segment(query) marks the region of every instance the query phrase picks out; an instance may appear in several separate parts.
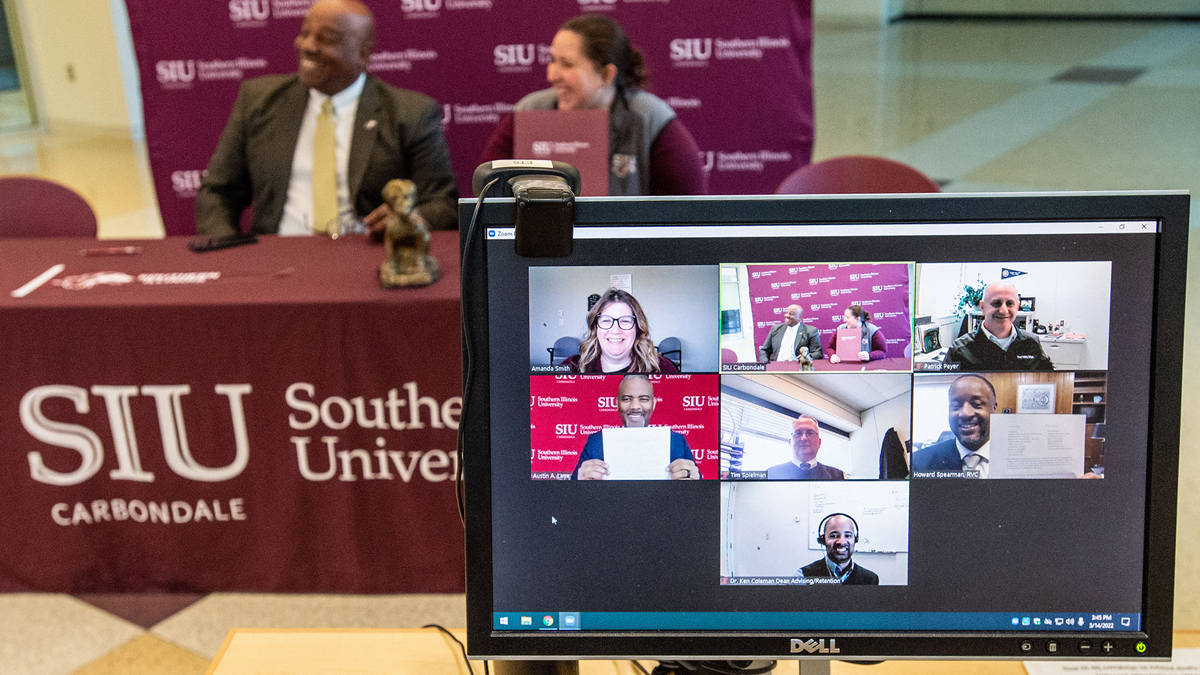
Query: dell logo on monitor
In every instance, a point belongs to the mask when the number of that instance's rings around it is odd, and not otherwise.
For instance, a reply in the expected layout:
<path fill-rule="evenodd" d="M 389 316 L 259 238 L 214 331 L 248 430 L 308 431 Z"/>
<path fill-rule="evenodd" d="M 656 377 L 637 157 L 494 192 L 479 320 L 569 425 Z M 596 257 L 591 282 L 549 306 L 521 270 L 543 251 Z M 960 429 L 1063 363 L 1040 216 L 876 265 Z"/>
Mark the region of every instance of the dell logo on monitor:
<path fill-rule="evenodd" d="M 810 639 L 805 640 L 795 639 L 791 639 L 790 644 L 791 646 L 790 650 L 792 654 L 801 653 L 825 653 L 836 654 L 841 652 L 836 646 L 836 639 L 830 639 L 828 648 L 825 643 L 825 639 L 816 640 Z"/>

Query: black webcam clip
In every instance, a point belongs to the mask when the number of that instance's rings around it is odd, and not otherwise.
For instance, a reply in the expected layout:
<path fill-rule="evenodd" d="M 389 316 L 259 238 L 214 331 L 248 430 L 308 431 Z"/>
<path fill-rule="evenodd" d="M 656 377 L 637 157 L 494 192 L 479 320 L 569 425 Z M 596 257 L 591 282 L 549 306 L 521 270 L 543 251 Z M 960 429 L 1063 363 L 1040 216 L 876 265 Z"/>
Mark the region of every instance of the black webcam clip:
<path fill-rule="evenodd" d="M 569 257 L 573 251 L 573 233 L 575 210 L 575 195 L 582 189 L 579 170 L 567 163 L 547 160 L 498 160 L 481 164 L 474 172 L 472 184 L 476 197 L 490 182 L 498 178 L 498 190 L 493 190 L 491 196 L 515 198 L 515 252 L 522 257 L 546 258 Z"/>

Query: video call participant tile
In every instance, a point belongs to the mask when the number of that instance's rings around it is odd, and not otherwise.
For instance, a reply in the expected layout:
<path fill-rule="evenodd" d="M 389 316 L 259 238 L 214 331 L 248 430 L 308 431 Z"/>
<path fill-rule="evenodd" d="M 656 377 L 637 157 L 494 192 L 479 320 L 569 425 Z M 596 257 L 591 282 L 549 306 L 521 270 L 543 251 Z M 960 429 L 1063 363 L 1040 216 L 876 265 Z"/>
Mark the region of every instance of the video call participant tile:
<path fill-rule="evenodd" d="M 719 375 L 629 375 L 564 375 L 531 377 L 531 477 L 536 480 L 716 480 L 718 473 Z"/>
<path fill-rule="evenodd" d="M 729 586 L 908 585 L 909 544 L 909 484 L 905 482 L 872 481 L 868 482 L 814 482 L 722 483 L 721 584 Z"/>
<path fill-rule="evenodd" d="M 1049 372 L 1045 373 L 988 373 L 916 375 L 913 396 L 913 430 L 914 450 L 911 460 L 913 479 L 1048 479 L 1103 478 L 1103 440 L 1096 435 L 1096 426 L 1103 421 L 1075 409 L 1074 396 L 1076 372 Z"/>
<path fill-rule="evenodd" d="M 718 270 L 716 266 L 685 266 L 532 267 L 529 271 L 530 361 L 532 373 L 612 374 L 629 372 L 662 374 L 716 372 L 718 368 Z"/>
<path fill-rule="evenodd" d="M 1107 370 L 1111 287 L 1111 261 L 1073 261 L 1065 262 L 963 263 L 917 264 L 915 370 L 922 372 L 1036 372 L 1074 370 Z"/>
<path fill-rule="evenodd" d="M 721 360 L 723 372 L 767 371 L 910 371 L 912 366 L 910 295 L 912 263 L 844 263 L 830 264 L 794 263 L 790 264 L 727 264 L 721 266 Z"/>
<path fill-rule="evenodd" d="M 904 449 L 910 438 L 911 400 L 911 375 L 897 373 L 771 373 L 721 376 L 721 478 L 727 480 L 903 480 L 909 475 Z"/>

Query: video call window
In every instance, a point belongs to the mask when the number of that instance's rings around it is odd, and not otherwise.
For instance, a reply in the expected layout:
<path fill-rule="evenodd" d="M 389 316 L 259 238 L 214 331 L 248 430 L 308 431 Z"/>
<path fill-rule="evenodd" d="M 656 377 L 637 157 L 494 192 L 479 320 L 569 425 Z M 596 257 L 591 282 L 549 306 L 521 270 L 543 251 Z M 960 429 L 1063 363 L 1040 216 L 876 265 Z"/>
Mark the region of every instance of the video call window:
<path fill-rule="evenodd" d="M 913 263 L 789 263 L 785 264 L 722 264 L 721 269 L 721 371 L 893 370 L 910 371 L 912 366 L 910 295 Z"/>
<path fill-rule="evenodd" d="M 896 373 L 767 373 L 763 374 L 725 374 L 721 376 L 721 477 L 726 480 L 783 480 L 904 479 L 909 475 L 904 448 L 910 437 L 911 401 L 911 375 Z"/>
<path fill-rule="evenodd" d="M 531 477 L 536 480 L 686 480 L 717 479 L 718 468 L 718 375 L 568 375 L 530 377 L 531 453 Z"/>
<path fill-rule="evenodd" d="M 924 372 L 958 371 L 963 372 L 1107 370 L 1112 264 L 1106 260 L 1061 262 L 950 263 L 916 264 L 914 369 Z M 1006 351 L 995 345 L 989 334 L 1008 343 Z"/>
<path fill-rule="evenodd" d="M 599 373 L 623 372 L 678 373 L 716 372 L 718 351 L 718 268 L 711 265 L 673 266 L 529 267 L 529 359 L 532 373 Z"/>
<path fill-rule="evenodd" d="M 907 585 L 909 554 L 909 484 L 905 482 L 870 481 L 866 482 L 731 482 L 721 483 L 722 509 L 720 579 L 721 585 Z"/>
<path fill-rule="evenodd" d="M 1059 479 L 1103 477 L 1103 422 L 1090 421 L 1087 413 L 1079 410 L 1090 406 L 1076 404 L 1076 372 L 1007 373 L 991 373 L 916 375 L 913 392 L 913 478 Z M 1098 381 L 1093 372 L 1079 377 L 1082 389 L 1090 389 Z"/>

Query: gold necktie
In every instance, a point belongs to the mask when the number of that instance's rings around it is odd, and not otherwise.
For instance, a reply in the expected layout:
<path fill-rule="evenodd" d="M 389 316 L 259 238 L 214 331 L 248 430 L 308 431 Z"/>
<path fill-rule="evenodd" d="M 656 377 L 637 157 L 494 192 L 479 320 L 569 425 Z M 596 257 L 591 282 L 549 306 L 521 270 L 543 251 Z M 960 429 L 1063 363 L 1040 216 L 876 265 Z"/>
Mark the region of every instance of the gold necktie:
<path fill-rule="evenodd" d="M 314 138 L 312 184 L 313 206 L 313 234 L 338 234 L 338 215 L 335 124 L 333 105 L 331 99 L 326 99 L 318 116 Z"/>

